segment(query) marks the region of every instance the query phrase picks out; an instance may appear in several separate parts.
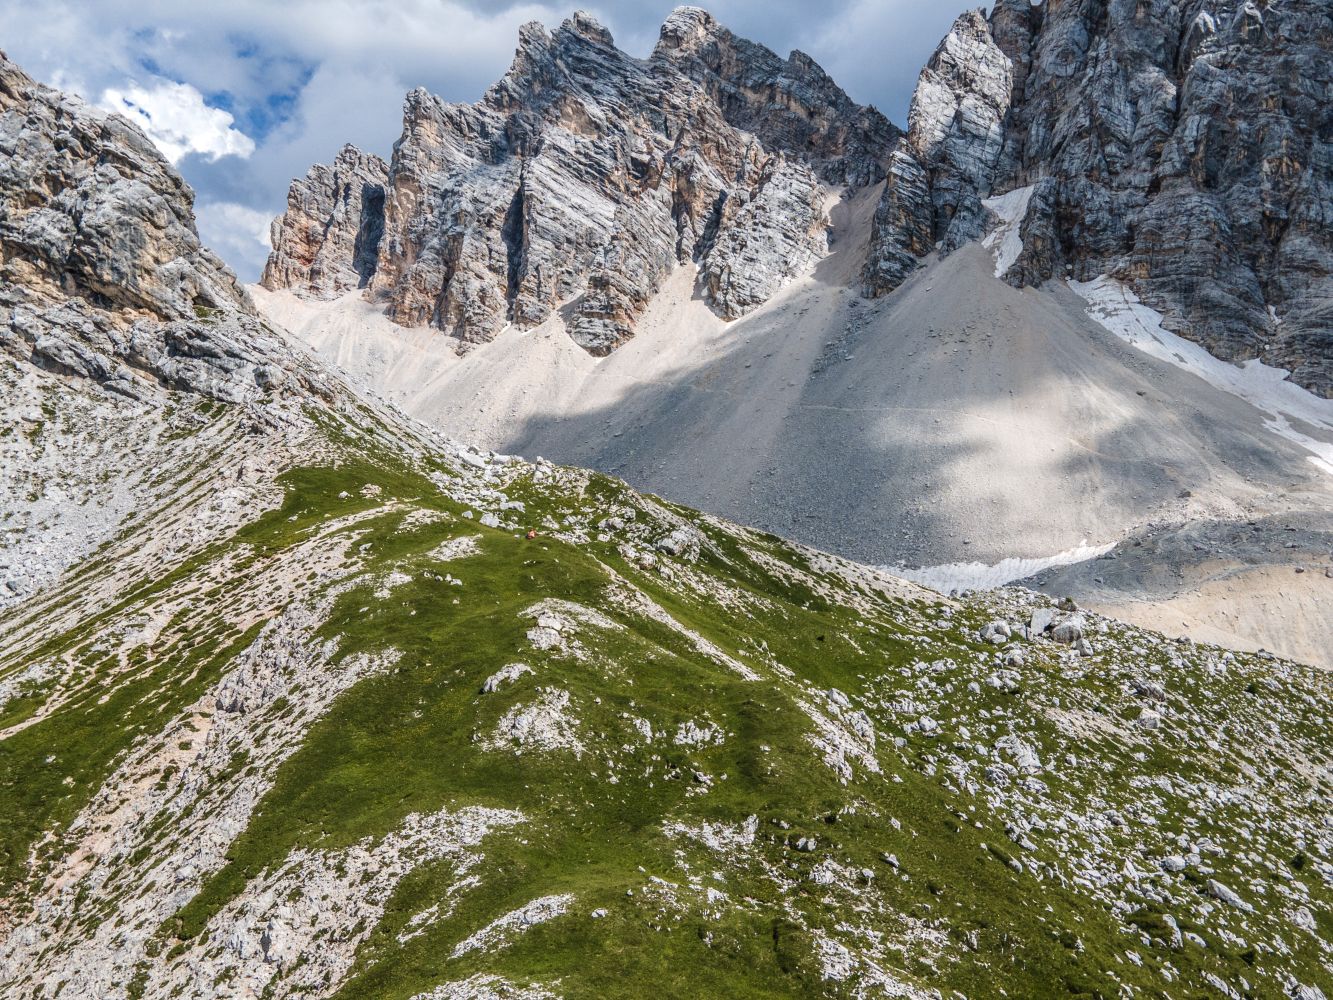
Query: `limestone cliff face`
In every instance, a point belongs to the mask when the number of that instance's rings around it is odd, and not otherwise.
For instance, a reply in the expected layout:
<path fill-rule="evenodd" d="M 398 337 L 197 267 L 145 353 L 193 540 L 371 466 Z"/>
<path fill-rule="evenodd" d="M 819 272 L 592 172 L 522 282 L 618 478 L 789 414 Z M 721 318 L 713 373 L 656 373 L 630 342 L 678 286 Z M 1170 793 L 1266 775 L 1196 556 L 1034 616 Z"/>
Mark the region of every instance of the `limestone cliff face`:
<path fill-rule="evenodd" d="M 38 84 L 0 53 L 0 317 L 0 350 L 45 367 L 94 379 L 109 390 L 136 398 L 144 393 L 144 380 L 237 401 L 256 397 L 281 379 L 291 357 L 276 339 L 264 334 L 251 302 L 228 268 L 200 243 L 192 215 L 193 192 L 145 136 L 128 121 Z"/>
<path fill-rule="evenodd" d="M 383 223 L 383 203 L 389 166 L 381 158 L 348 144 L 341 150 L 331 166 L 314 165 L 303 179 L 293 183 L 288 195 L 288 211 L 273 222 L 271 238 L 273 251 L 260 284 L 271 289 L 299 286 L 311 297 L 335 298 L 349 290 L 366 286 L 375 270 Z"/>
<path fill-rule="evenodd" d="M 383 183 L 383 197 L 356 201 L 355 185 L 372 192 L 378 182 L 364 153 L 346 149 L 332 168 L 319 167 L 293 186 L 287 213 L 274 226 L 274 251 L 263 283 L 324 298 L 363 284 L 396 323 L 433 326 L 457 339 L 460 349 L 492 339 L 507 323 L 529 328 L 568 305 L 571 337 L 593 354 L 606 354 L 632 335 L 635 321 L 670 269 L 688 260 L 699 263 L 705 293 L 719 313 L 734 318 L 764 301 L 788 278 L 813 264 L 826 249 L 824 198 L 831 185 L 875 183 L 882 177 L 896 130 L 878 112 L 855 105 L 816 65 L 797 52 L 788 60 L 730 34 L 703 11 L 684 7 L 669 17 L 652 57 L 638 61 L 617 49 L 605 27 L 579 13 L 551 33 L 536 23 L 523 27 L 512 68 L 476 105 L 448 104 L 420 89 L 406 97 L 403 131 Z"/>
<path fill-rule="evenodd" d="M 896 146 L 890 175 L 877 210 L 864 273 L 867 294 L 876 295 L 892 291 L 917 264 L 917 260 L 937 246 L 946 253 L 983 233 L 987 216 L 981 200 L 989 193 L 1003 145 L 1005 119 L 1009 108 L 1013 83 L 1012 61 L 993 41 L 989 24 L 979 10 L 962 14 L 922 71 L 909 111 L 909 131 Z"/>
<path fill-rule="evenodd" d="M 758 138 L 768 150 L 780 150 L 809 159 L 826 182 L 859 187 L 882 179 L 894 140 L 902 133 L 876 109 L 855 104 L 807 54 L 794 50 L 786 60 L 763 46 L 736 36 L 697 6 L 677 8 L 663 24 L 654 56 L 669 60 L 673 66 L 704 88 L 729 123 Z"/>
<path fill-rule="evenodd" d="M 701 8 L 683 7 L 670 14 L 649 59 L 633 59 L 588 15 L 577 14 L 553 32 L 528 24 L 509 72 L 475 105 L 448 104 L 421 90 L 407 96 L 403 134 L 388 165 L 351 148 L 293 185 L 287 213 L 277 223 L 265 285 L 325 299 L 361 287 L 400 325 L 434 325 L 465 347 L 492 339 L 507 323 L 529 328 L 564 308 L 572 338 L 592 353 L 608 353 L 632 335 L 637 318 L 672 266 L 691 260 L 699 265 L 701 293 L 728 319 L 757 307 L 827 250 L 823 207 L 837 190 L 884 183 L 861 277 L 866 295 L 890 293 L 930 252 L 945 254 L 983 235 L 995 220 L 986 199 L 1029 188 L 1004 202 L 1022 239 L 1022 252 L 1004 261 L 1004 279 L 1017 285 L 1111 273 L 1164 315 L 1169 327 L 1228 360 L 1261 358 L 1323 394 L 1333 393 L 1333 16 L 1324 0 L 1258 5 L 1243 0 L 1047 0 L 999 0 L 989 16 L 978 10 L 961 14 L 920 75 L 904 134 L 873 109 L 857 105 L 804 53 L 783 57 L 732 34 Z"/>
<path fill-rule="evenodd" d="M 977 232 L 977 198 L 1032 185 L 1020 225 L 1024 248 L 1005 276 L 1016 285 L 1110 273 L 1133 284 L 1141 298 L 1164 313 L 1171 328 L 1227 360 L 1254 358 L 1292 370 L 1294 380 L 1326 395 L 1333 393 L 1333 154 L 1333 10 L 1318 0 L 1261 5 L 1240 0 L 1053 2 L 1034 7 L 1025 0 L 1000 0 L 988 20 L 975 12 L 962 15 L 923 73 L 913 103 L 909 135 L 897 152 L 915 162 L 900 163 L 884 193 L 864 277 L 870 295 L 895 288 L 925 250 L 948 252 Z M 919 235 L 929 224 L 933 240 L 924 244 Z"/>

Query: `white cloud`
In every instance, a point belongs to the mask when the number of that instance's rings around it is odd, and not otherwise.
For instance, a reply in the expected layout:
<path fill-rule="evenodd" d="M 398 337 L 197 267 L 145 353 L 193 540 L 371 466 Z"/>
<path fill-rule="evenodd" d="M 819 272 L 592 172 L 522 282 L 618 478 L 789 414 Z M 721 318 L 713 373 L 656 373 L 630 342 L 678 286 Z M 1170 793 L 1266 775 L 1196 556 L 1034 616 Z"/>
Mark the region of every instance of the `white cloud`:
<path fill-rule="evenodd" d="M 174 165 L 189 154 L 198 154 L 213 162 L 224 156 L 248 157 L 256 147 L 251 138 L 233 127 L 234 119 L 230 113 L 207 105 L 199 91 L 189 84 L 160 79 L 151 89 L 133 83 L 123 90 L 112 88 L 105 89 L 98 104 L 107 109 L 124 115 L 140 127 Z"/>
<path fill-rule="evenodd" d="M 219 201 L 201 201 L 196 206 L 196 218 L 200 235 L 204 243 L 225 260 L 246 280 L 255 278 L 262 268 L 270 250 L 270 227 L 273 215 L 235 202 Z"/>

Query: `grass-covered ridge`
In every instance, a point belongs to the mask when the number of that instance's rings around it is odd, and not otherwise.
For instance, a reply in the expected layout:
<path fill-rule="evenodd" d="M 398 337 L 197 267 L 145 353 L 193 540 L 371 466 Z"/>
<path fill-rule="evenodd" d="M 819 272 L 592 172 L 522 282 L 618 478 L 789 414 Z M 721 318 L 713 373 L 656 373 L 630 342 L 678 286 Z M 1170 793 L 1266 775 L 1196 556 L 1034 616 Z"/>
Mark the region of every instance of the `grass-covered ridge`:
<path fill-rule="evenodd" d="M 1016 591 L 953 602 L 634 492 L 607 476 L 455 452 L 352 409 L 306 414 L 320 445 L 274 472 L 278 498 L 170 570 L 121 589 L 96 615 L 0 659 L 0 683 L 25 675 L 0 708 L 0 831 L 7 912 L 0 976 L 6 995 L 451 997 L 828 996 L 1284 996 L 1301 986 L 1331 991 L 1329 681 L 1303 667 L 1184 645 L 1089 616 L 1090 656 L 1047 638 L 985 641 L 988 622 L 1024 625 L 1045 600 Z M 12 612 L 0 634 L 30 634 Z"/>

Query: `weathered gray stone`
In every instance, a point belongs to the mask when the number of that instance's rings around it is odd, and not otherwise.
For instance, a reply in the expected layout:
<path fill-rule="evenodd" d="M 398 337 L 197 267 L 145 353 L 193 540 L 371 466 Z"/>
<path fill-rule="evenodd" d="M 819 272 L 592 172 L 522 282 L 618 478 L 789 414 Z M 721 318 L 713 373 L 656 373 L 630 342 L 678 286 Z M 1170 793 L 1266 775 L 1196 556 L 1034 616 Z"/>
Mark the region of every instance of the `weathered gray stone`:
<path fill-rule="evenodd" d="M 0 52 L 0 316 L 0 349 L 50 369 L 97 381 L 113 392 L 140 399 L 151 382 L 236 402 L 258 397 L 297 367 L 279 339 L 265 333 L 249 299 L 225 264 L 200 244 L 193 217 L 193 192 L 150 141 L 130 122 L 34 82 Z"/>
<path fill-rule="evenodd" d="M 908 138 L 898 149 L 916 162 L 890 171 L 912 182 L 886 185 L 865 270 L 865 291 L 873 296 L 891 291 L 929 251 L 945 253 L 982 232 L 985 196 L 1033 185 L 1020 228 L 1023 249 L 1004 277 L 1017 286 L 1070 277 L 1086 281 L 1105 272 L 1132 284 L 1140 299 L 1164 314 L 1167 327 L 1227 360 L 1257 359 L 1292 371 L 1293 380 L 1324 395 L 1333 395 L 1333 50 L 1333 9 L 1318 0 L 1258 6 L 1247 1 L 1031 4 L 1023 0 L 999 0 L 988 21 L 978 11 L 962 14 L 923 72 L 913 99 Z M 928 215 L 931 237 L 921 239 Z"/>
<path fill-rule="evenodd" d="M 862 282 L 868 296 L 890 293 L 916 266 L 916 261 L 938 247 L 943 254 L 982 234 L 987 216 L 982 201 L 990 191 L 995 167 L 1003 147 L 1003 126 L 1012 87 L 1011 62 L 991 38 L 989 25 L 980 10 L 961 14 L 922 71 L 910 106 L 908 134 L 895 150 L 889 166 L 889 175 L 877 209 Z"/>
<path fill-rule="evenodd" d="M 703 8 L 681 7 L 672 12 L 662 26 L 655 56 L 668 59 L 678 70 L 703 87 L 730 125 L 757 137 L 766 149 L 801 158 L 829 183 L 860 187 L 879 181 L 885 175 L 887 157 L 901 131 L 874 108 L 858 106 L 807 54 L 795 50 L 785 60 L 764 46 L 733 35 Z"/>
<path fill-rule="evenodd" d="M 1003 143 L 1003 123 L 1009 107 L 1012 78 L 1011 60 L 1000 50 L 991 37 L 989 25 L 980 10 L 972 10 L 960 15 L 921 73 L 909 112 L 908 142 L 927 173 L 931 195 L 933 236 L 945 253 L 982 234 L 985 213 L 981 201 L 989 192 Z"/>
<path fill-rule="evenodd" d="M 709 297 L 723 316 L 734 319 L 769 299 L 786 280 L 807 270 L 827 252 L 827 222 L 822 205 L 822 187 L 808 168 L 779 156 L 772 159 L 766 167 L 753 194 L 729 200 L 740 204 L 732 213 L 724 209 L 725 224 L 703 261 L 702 270 Z"/>
<path fill-rule="evenodd" d="M 1296 380 L 1325 394 L 1333 393 L 1333 334 L 1329 319 L 1333 297 L 1329 142 L 1333 85 L 1333 15 L 1326 3 L 1309 0 L 1260 7 L 1238 0 L 1203 5 L 1157 2 L 1135 6 L 1112 4 L 1101 13 L 1083 5 L 1049 5 L 1023 53 L 1020 32 L 1005 33 L 1013 54 L 1028 63 L 1024 99 L 1011 116 L 1013 163 L 1001 184 L 1016 185 L 1044 176 L 1050 189 L 1029 207 L 1029 224 L 1051 235 L 1025 246 L 1015 280 L 1033 282 L 1069 274 L 1083 280 L 1107 271 L 1132 282 L 1141 299 L 1165 313 L 1168 327 L 1229 361 L 1254 357 L 1292 370 Z"/>
<path fill-rule="evenodd" d="M 383 205 L 388 166 L 381 158 L 348 144 L 341 150 L 331 166 L 314 165 L 303 179 L 291 184 L 286 213 L 273 221 L 271 242 L 274 249 L 260 283 L 270 289 L 287 288 L 305 296 L 328 299 L 367 285 L 376 265 L 384 220 Z"/>
<path fill-rule="evenodd" d="M 890 159 L 888 172 L 872 224 L 871 236 L 863 271 L 863 290 L 866 295 L 873 297 L 893 291 L 919 264 L 919 259 L 930 253 L 934 246 L 932 204 L 927 174 L 904 140 L 899 141 Z"/>
<path fill-rule="evenodd" d="M 649 60 L 632 59 L 616 48 L 607 29 L 580 12 L 552 32 L 535 23 L 524 26 L 510 71 L 475 105 L 448 104 L 419 89 L 406 97 L 404 129 L 384 181 L 383 215 L 362 209 L 354 234 L 355 188 L 371 192 L 379 178 L 373 161 L 350 149 L 330 168 L 317 167 L 292 187 L 287 215 L 274 226 L 274 247 L 264 284 L 325 298 L 361 283 L 399 325 L 437 327 L 456 339 L 460 350 L 493 338 L 507 324 L 531 328 L 566 306 L 570 337 L 592 354 L 606 354 L 631 336 L 639 315 L 672 267 L 692 261 L 700 264 L 704 294 L 720 314 L 731 319 L 755 307 L 826 252 L 824 201 L 830 185 L 878 182 L 898 130 L 874 110 L 856 105 L 804 54 L 783 60 L 765 48 L 734 37 L 703 11 L 684 7 L 671 15 Z"/>

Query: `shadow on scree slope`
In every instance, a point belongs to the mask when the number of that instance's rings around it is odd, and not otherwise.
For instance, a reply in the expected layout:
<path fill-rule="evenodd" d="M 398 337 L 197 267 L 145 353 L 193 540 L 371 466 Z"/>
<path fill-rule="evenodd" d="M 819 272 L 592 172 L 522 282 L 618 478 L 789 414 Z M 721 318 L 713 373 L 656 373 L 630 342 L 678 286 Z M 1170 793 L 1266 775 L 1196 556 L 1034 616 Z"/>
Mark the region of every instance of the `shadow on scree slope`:
<path fill-rule="evenodd" d="M 1112 541 L 1179 506 L 1180 493 L 1248 502 L 1297 485 L 1324 492 L 1303 451 L 1264 429 L 1259 411 L 1188 374 L 1135 351 L 1086 317 L 1080 300 L 1063 287 L 1018 290 L 993 279 L 989 254 L 974 244 L 920 271 L 890 297 L 871 303 L 839 284 L 809 278 L 729 327 L 730 346 L 721 356 L 663 381 L 639 382 L 610 404 L 575 415 L 546 414 L 529 417 L 502 443 L 505 449 L 608 471 L 641 488 L 862 561 L 883 564 L 929 564 L 1051 554 L 1080 544 Z"/>

